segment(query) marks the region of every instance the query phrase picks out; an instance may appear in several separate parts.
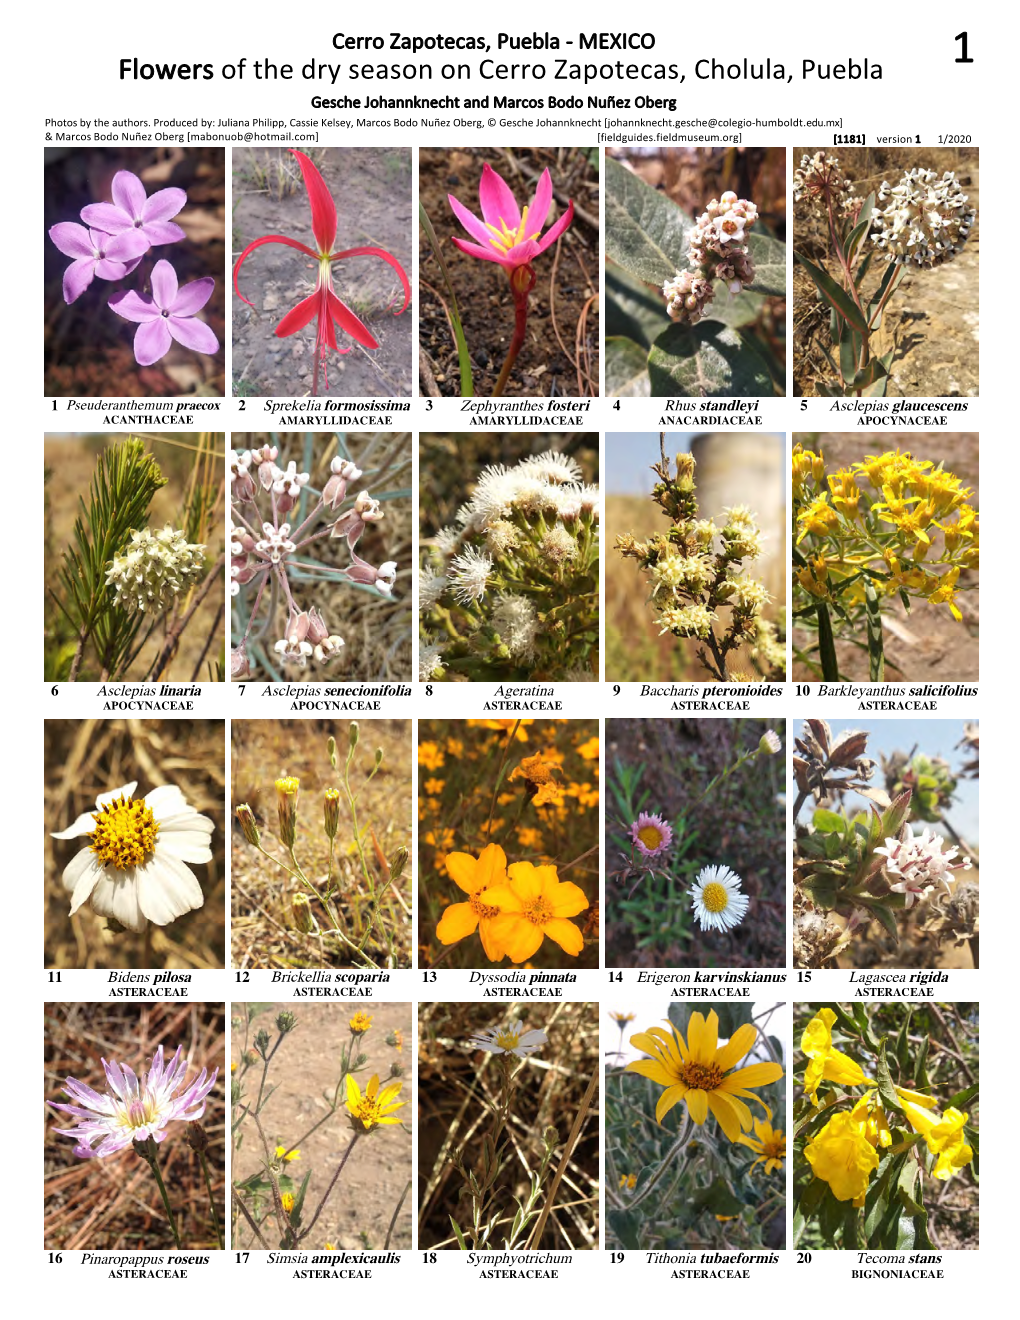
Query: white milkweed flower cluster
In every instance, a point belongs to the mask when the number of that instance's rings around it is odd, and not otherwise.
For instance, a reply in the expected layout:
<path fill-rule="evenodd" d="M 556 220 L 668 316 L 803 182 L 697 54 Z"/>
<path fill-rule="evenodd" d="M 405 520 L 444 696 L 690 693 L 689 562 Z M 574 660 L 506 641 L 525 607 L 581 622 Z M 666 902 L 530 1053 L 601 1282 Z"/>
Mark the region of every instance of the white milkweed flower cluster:
<path fill-rule="evenodd" d="M 713 199 L 687 235 L 689 270 L 677 272 L 663 283 L 662 289 L 669 315 L 674 321 L 694 325 L 701 319 L 714 297 L 714 279 L 723 280 L 733 295 L 754 281 L 755 268 L 745 240 L 759 216 L 755 204 L 728 190 L 719 200 Z"/>
<path fill-rule="evenodd" d="M 834 212 L 848 212 L 861 201 L 854 197 L 854 186 L 850 176 L 846 175 L 840 166 L 838 157 L 829 155 L 823 151 L 816 151 L 813 156 L 803 155 L 799 165 L 794 171 L 793 192 L 795 204 L 804 203 L 824 213 L 831 207 Z"/>
<path fill-rule="evenodd" d="M 419 573 L 418 599 L 423 631 L 419 661 L 419 678 L 504 676 L 519 677 L 541 665 L 543 672 L 587 671 L 597 644 L 597 573 L 600 494 L 597 486 L 584 482 L 582 469 L 574 458 L 551 449 L 509 465 L 489 465 L 479 473 L 470 499 L 457 512 L 455 526 L 443 528 L 434 536 Z M 442 635 L 441 650 L 431 638 Z"/>
<path fill-rule="evenodd" d="M 154 533 L 150 528 L 132 532 L 129 544 L 115 556 L 106 573 L 107 584 L 113 588 L 115 603 L 125 608 L 147 612 L 158 613 L 173 605 L 179 595 L 198 579 L 204 566 L 204 545 L 188 543 L 184 532 L 167 525 Z"/>
<path fill-rule="evenodd" d="M 877 200 L 886 204 L 874 212 L 873 242 L 890 262 L 933 268 L 950 260 L 960 253 L 973 227 L 976 211 L 953 172 L 945 171 L 940 178 L 932 169 L 916 168 L 907 172 L 896 186 L 884 181 L 880 186 Z"/>

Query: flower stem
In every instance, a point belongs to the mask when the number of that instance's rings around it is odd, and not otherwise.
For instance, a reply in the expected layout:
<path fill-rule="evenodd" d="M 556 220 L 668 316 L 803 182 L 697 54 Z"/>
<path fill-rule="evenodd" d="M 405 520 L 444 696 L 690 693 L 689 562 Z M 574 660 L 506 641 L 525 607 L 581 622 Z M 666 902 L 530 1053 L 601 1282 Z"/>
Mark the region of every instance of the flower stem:
<path fill-rule="evenodd" d="M 183 1249 L 165 1185 L 157 1163 L 155 1143 L 151 1137 L 144 1142 L 135 1142 L 135 1150 L 146 1162 L 150 1168 L 157 1183 L 168 1222 L 177 1248 Z"/>
<path fill-rule="evenodd" d="M 215 1203 L 211 1181 L 205 1151 L 200 1151 L 199 1155 L 209 1200 L 211 1213 L 216 1233 L 218 1247 L 222 1250 L 224 1245 L 222 1232 L 219 1218 Z"/>
<path fill-rule="evenodd" d="M 511 276 L 511 284 L 513 291 L 515 310 L 515 327 L 509 350 L 492 393 L 492 398 L 501 397 L 519 352 L 523 345 L 526 333 L 530 293 L 534 286 L 537 278 L 532 267 L 524 266 L 514 271 Z"/>

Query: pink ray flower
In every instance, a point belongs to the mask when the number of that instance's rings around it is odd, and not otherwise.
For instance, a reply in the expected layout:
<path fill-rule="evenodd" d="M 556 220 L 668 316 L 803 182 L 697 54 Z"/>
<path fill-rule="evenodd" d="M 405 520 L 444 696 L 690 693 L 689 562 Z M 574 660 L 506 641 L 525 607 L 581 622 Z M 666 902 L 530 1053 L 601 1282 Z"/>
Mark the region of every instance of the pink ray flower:
<path fill-rule="evenodd" d="M 107 280 L 119 279 L 134 270 L 150 243 L 143 235 L 131 232 L 115 235 L 85 227 L 73 222 L 60 222 L 49 228 L 49 237 L 63 254 L 74 258 L 63 275 L 63 295 L 66 303 L 71 304 L 87 289 L 96 277 Z"/>
<path fill-rule="evenodd" d="M 102 1060 L 109 1090 L 104 1094 L 73 1078 L 67 1078 L 64 1091 L 74 1103 L 70 1104 L 51 1102 L 52 1107 L 80 1120 L 73 1128 L 54 1130 L 76 1140 L 74 1154 L 83 1159 L 110 1156 L 138 1141 L 143 1142 L 151 1137 L 158 1144 L 165 1140 L 169 1122 L 199 1120 L 205 1111 L 205 1101 L 217 1078 L 218 1068 L 209 1076 L 205 1069 L 182 1089 L 188 1066 L 179 1046 L 170 1063 L 165 1063 L 161 1044 L 155 1052 L 144 1080 L 138 1078 L 129 1066 Z"/>
<path fill-rule="evenodd" d="M 296 305 L 283 318 L 274 332 L 279 337 L 286 337 L 302 329 L 317 317 L 317 357 L 313 393 L 317 393 L 319 364 L 324 364 L 328 347 L 342 354 L 351 350 L 338 347 L 334 322 L 365 347 L 375 349 L 379 345 L 368 328 L 334 293 L 331 263 L 354 256 L 376 256 L 387 262 L 397 273 L 404 291 L 404 301 L 395 316 L 406 310 L 410 301 L 410 283 L 400 263 L 389 252 L 377 247 L 362 247 L 333 251 L 337 230 L 336 206 L 325 182 L 313 162 L 300 150 L 290 149 L 301 169 L 311 208 L 312 229 L 317 251 L 295 239 L 280 235 L 269 235 L 254 239 L 245 249 L 234 266 L 234 286 L 239 298 L 250 306 L 255 306 L 239 291 L 238 274 L 243 262 L 256 248 L 268 243 L 282 243 L 303 253 L 319 265 L 315 291 Z"/>
<path fill-rule="evenodd" d="M 452 242 L 466 254 L 502 265 L 511 277 L 521 267 L 529 266 L 533 259 L 553 244 L 572 223 L 574 208 L 572 199 L 567 210 L 542 236 L 541 231 L 547 218 L 554 193 L 548 168 L 543 171 L 531 203 L 521 212 L 507 182 L 485 162 L 479 187 L 479 197 L 482 219 L 478 218 L 451 194 L 447 197 L 454 213 L 467 232 L 480 241 L 472 244 L 454 235 Z"/>
<path fill-rule="evenodd" d="M 209 354 L 218 351 L 219 343 L 213 331 L 195 315 L 211 297 L 215 284 L 213 277 L 204 277 L 179 288 L 176 272 L 170 262 L 164 259 L 156 262 L 152 272 L 152 296 L 129 291 L 114 295 L 109 301 L 110 309 L 128 321 L 140 323 L 134 339 L 134 354 L 139 365 L 151 365 L 168 353 L 173 339 L 194 351 Z"/>
<path fill-rule="evenodd" d="M 187 202 L 187 194 L 182 188 L 172 187 L 159 190 L 147 197 L 143 181 L 131 171 L 121 170 L 114 177 L 111 190 L 114 201 L 86 205 L 81 212 L 81 218 L 92 228 L 114 235 L 135 231 L 145 236 L 148 245 L 155 246 L 178 241 L 185 237 L 185 231 L 171 220 Z"/>

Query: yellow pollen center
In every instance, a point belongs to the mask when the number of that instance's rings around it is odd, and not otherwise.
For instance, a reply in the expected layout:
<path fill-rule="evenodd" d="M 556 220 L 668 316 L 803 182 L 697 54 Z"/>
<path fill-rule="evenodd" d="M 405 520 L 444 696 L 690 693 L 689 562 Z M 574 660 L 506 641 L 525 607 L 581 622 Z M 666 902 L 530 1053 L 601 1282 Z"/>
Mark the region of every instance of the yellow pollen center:
<path fill-rule="evenodd" d="M 724 1074 L 721 1068 L 715 1063 L 705 1064 L 692 1061 L 687 1061 L 680 1064 L 679 1072 L 681 1080 L 690 1088 L 708 1091 L 716 1090 L 723 1082 Z"/>
<path fill-rule="evenodd" d="M 656 827 L 652 825 L 647 825 L 638 830 L 638 837 L 641 843 L 649 850 L 654 850 L 661 846 L 662 842 L 662 835 L 660 830 Z"/>
<path fill-rule="evenodd" d="M 367 1126 L 377 1126 L 381 1117 L 381 1109 L 379 1104 L 369 1096 L 365 1095 L 358 1102 L 356 1108 L 356 1117 Z"/>
<path fill-rule="evenodd" d="M 500 915 L 500 909 L 495 906 L 486 905 L 480 901 L 477 895 L 472 895 L 469 899 L 469 904 L 472 910 L 479 919 L 490 919 Z"/>
<path fill-rule="evenodd" d="M 133 1130 L 149 1126 L 158 1116 L 158 1111 L 150 1096 L 137 1097 L 126 1103 L 118 1104 L 117 1109 L 116 1120 L 119 1126 Z"/>
<path fill-rule="evenodd" d="M 505 1050 L 512 1050 L 517 1048 L 520 1040 L 520 1031 L 511 1031 L 507 1029 L 501 1029 L 497 1034 L 495 1043 Z"/>
<path fill-rule="evenodd" d="M 486 222 L 486 227 L 495 236 L 488 241 L 500 252 L 506 254 L 514 247 L 524 242 L 538 238 L 538 231 L 531 234 L 526 233 L 527 226 L 528 206 L 523 210 L 519 226 L 514 230 L 509 229 L 505 220 L 500 216 L 499 228 Z"/>
<path fill-rule="evenodd" d="M 102 865 L 123 871 L 133 868 L 145 862 L 154 853 L 159 826 L 155 821 L 151 810 L 144 801 L 120 796 L 93 814 L 95 829 L 89 836 L 91 848 Z"/>
<path fill-rule="evenodd" d="M 523 908 L 523 915 L 535 925 L 543 925 L 552 919 L 554 915 L 551 906 L 541 895 Z"/>
<path fill-rule="evenodd" d="M 729 894 L 725 886 L 715 881 L 704 886 L 701 897 L 704 905 L 711 913 L 718 913 L 725 911 L 729 903 Z"/>

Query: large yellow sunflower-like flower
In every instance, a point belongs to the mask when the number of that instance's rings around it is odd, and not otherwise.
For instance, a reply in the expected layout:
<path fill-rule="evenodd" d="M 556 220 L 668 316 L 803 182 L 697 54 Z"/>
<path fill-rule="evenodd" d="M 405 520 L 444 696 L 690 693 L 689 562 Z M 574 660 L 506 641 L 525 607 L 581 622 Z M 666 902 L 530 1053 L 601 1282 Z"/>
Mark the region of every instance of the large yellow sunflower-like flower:
<path fill-rule="evenodd" d="M 806 1145 L 804 1154 L 816 1177 L 827 1182 L 835 1198 L 840 1201 L 851 1201 L 858 1206 L 863 1204 L 870 1179 L 880 1162 L 878 1153 L 866 1135 L 865 1126 L 853 1113 L 843 1112 L 834 1115 Z"/>
<path fill-rule="evenodd" d="M 843 1086 L 874 1085 L 865 1075 L 861 1066 L 849 1056 L 833 1048 L 831 1029 L 836 1020 L 836 1013 L 831 1008 L 822 1008 L 806 1027 L 801 1040 L 801 1049 L 809 1061 L 805 1069 L 804 1087 L 816 1108 L 820 1103 L 816 1093 L 822 1080 L 831 1081 Z"/>
<path fill-rule="evenodd" d="M 748 1172 L 752 1172 L 760 1164 L 764 1163 L 766 1175 L 777 1169 L 782 1172 L 784 1166 L 783 1162 L 786 1154 L 786 1134 L 780 1129 L 774 1129 L 768 1121 L 754 1119 L 754 1129 L 756 1134 L 754 1138 L 742 1134 L 737 1140 L 757 1153 L 760 1157 L 752 1163 Z"/>
<path fill-rule="evenodd" d="M 436 937 L 445 945 L 453 944 L 478 930 L 486 956 L 493 962 L 503 959 L 504 951 L 493 937 L 492 924 L 500 909 L 486 896 L 483 902 L 481 896 L 485 890 L 506 880 L 507 858 L 500 845 L 488 844 L 476 858 L 467 853 L 453 852 L 444 857 L 447 871 L 461 890 L 468 895 L 468 901 L 454 904 L 446 908 L 437 926 Z"/>
<path fill-rule="evenodd" d="M 379 1092 L 379 1075 L 372 1075 L 363 1094 L 352 1074 L 346 1076 L 347 1106 L 350 1117 L 349 1121 L 356 1132 L 370 1132 L 380 1125 L 398 1124 L 402 1121 L 392 1111 L 404 1106 L 404 1102 L 395 1101 L 402 1087 L 402 1083 L 398 1082 L 389 1085 Z"/>
<path fill-rule="evenodd" d="M 560 881 L 555 865 L 536 866 L 529 862 L 517 862 L 508 867 L 508 880 L 494 885 L 482 895 L 483 903 L 496 905 L 500 913 L 491 922 L 491 940 L 515 963 L 524 962 L 535 954 L 547 935 L 568 954 L 575 957 L 583 951 L 584 943 L 581 929 L 567 919 L 586 910 L 590 904 L 583 891 L 574 883 Z"/>
<path fill-rule="evenodd" d="M 626 1070 L 638 1073 L 664 1087 L 656 1105 L 656 1118 L 660 1125 L 666 1113 L 682 1099 L 694 1123 L 703 1124 L 710 1110 L 730 1142 L 738 1142 L 742 1131 L 749 1131 L 752 1125 L 752 1113 L 741 1097 L 758 1101 L 770 1121 L 773 1113 L 762 1100 L 747 1088 L 768 1085 L 783 1078 L 782 1066 L 772 1062 L 756 1063 L 731 1071 L 752 1049 L 757 1039 L 757 1029 L 751 1024 L 741 1024 L 725 1046 L 718 1046 L 718 1015 L 713 1009 L 706 1018 L 698 1011 L 693 1012 L 688 1023 L 687 1041 L 670 1023 L 670 1032 L 656 1026 L 630 1037 L 630 1043 L 653 1057 L 629 1063 Z"/>

